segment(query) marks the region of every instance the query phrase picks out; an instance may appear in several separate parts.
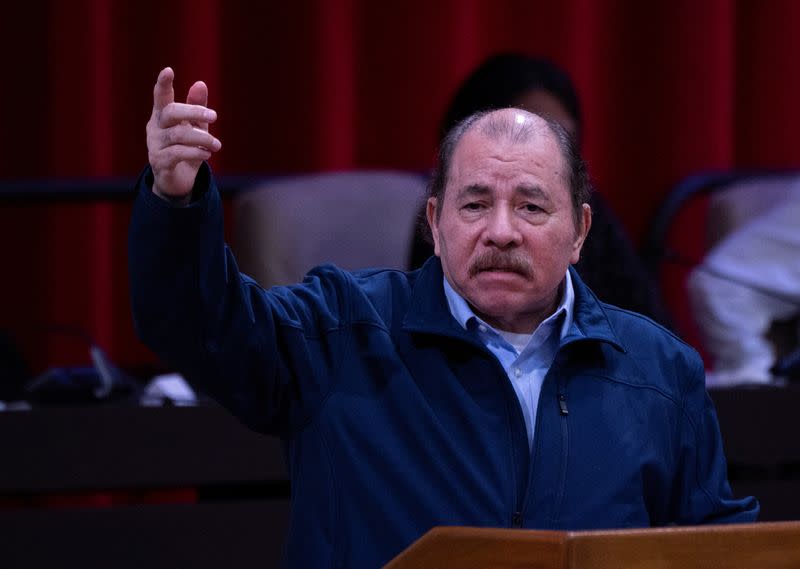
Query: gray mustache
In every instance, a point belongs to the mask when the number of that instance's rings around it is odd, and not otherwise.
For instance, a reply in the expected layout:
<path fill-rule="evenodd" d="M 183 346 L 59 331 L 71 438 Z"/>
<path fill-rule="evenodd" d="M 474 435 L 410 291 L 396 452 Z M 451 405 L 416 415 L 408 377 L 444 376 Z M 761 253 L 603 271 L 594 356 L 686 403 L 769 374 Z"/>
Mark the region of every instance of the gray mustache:
<path fill-rule="evenodd" d="M 498 270 L 514 272 L 526 276 L 531 276 L 532 272 L 532 266 L 528 259 L 520 255 L 513 253 L 505 253 L 497 251 L 487 251 L 479 256 L 472 264 L 469 270 L 469 275 L 473 277 L 481 272 L 489 270 Z"/>

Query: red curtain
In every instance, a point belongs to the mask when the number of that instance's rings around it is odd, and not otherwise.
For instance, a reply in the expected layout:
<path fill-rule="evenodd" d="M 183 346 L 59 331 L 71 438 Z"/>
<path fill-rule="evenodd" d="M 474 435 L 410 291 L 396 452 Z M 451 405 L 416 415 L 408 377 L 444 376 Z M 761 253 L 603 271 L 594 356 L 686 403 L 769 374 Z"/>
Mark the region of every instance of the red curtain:
<path fill-rule="evenodd" d="M 214 130 L 225 146 L 212 165 L 218 173 L 267 175 L 328 169 L 367 168 L 427 169 L 432 163 L 438 121 L 455 87 L 478 62 L 495 51 L 512 50 L 550 57 L 572 72 L 584 103 L 586 123 L 585 153 L 598 187 L 617 210 L 634 239 L 640 239 L 653 212 L 673 183 L 698 170 L 744 167 L 798 167 L 800 150 L 793 137 L 800 122 L 800 73 L 795 66 L 799 49 L 800 3 L 793 0 L 671 0 L 644 2 L 637 0 L 300 0 L 292 2 L 177 1 L 36 0 L 5 6 L 0 31 L 5 77 L 0 97 L 5 115 L 0 140 L 0 178 L 134 177 L 146 161 L 144 126 L 150 112 L 152 87 L 159 69 L 170 64 L 175 70 L 180 95 L 197 79 L 205 80 L 220 118 Z M 32 204 L 5 200 L 0 207 L 0 239 L 5 269 L 0 291 L 3 302 L 0 326 L 20 339 L 35 366 L 66 362 L 75 351 L 49 332 L 56 326 L 71 326 L 92 336 L 120 363 L 129 365 L 150 357 L 134 338 L 128 307 L 125 242 L 129 204 L 110 201 L 72 204 L 59 201 Z"/>

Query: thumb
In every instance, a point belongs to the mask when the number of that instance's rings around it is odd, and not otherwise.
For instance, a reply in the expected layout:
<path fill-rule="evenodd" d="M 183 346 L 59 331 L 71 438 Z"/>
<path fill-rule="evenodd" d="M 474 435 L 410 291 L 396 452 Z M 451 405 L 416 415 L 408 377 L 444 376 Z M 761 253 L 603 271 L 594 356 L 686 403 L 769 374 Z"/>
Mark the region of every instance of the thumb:
<path fill-rule="evenodd" d="M 174 90 L 173 86 L 174 72 L 169 66 L 160 71 L 153 93 L 154 101 L 154 111 L 160 111 L 169 104 L 174 102 Z"/>

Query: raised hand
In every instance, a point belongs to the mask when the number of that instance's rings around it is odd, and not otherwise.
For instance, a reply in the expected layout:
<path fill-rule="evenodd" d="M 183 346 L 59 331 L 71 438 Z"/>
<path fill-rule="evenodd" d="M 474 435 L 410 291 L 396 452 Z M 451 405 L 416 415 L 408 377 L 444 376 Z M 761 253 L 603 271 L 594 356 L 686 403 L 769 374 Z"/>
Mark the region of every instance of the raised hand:
<path fill-rule="evenodd" d="M 200 164 L 221 148 L 221 142 L 208 132 L 208 125 L 216 120 L 217 115 L 214 110 L 207 108 L 208 88 L 203 81 L 195 82 L 189 90 L 186 103 L 176 103 L 173 85 L 174 73 L 168 66 L 160 72 L 155 86 L 153 111 L 146 129 L 149 162 L 153 170 L 155 178 L 153 189 L 155 193 L 172 201 L 188 201 Z"/>

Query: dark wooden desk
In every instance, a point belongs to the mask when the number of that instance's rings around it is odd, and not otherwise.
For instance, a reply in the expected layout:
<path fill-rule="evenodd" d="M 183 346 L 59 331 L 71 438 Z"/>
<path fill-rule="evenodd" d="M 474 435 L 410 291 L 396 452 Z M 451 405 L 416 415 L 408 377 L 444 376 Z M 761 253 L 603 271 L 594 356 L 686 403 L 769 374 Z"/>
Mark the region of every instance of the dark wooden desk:
<path fill-rule="evenodd" d="M 0 495 L 42 497 L 87 492 L 162 489 L 191 487 L 197 491 L 198 504 L 152 504 L 108 507 L 32 508 L 0 509 L 0 566 L 7 568 L 71 567 L 92 568 L 131 568 L 276 567 L 280 563 L 289 515 L 289 490 L 281 443 L 277 439 L 251 432 L 218 406 L 147 408 L 108 404 L 91 407 L 44 408 L 0 413 L 0 449 L 4 450 L 0 478 Z"/>
<path fill-rule="evenodd" d="M 222 409 L 213 404 L 191 407 L 141 407 L 106 404 L 94 406 L 37 408 L 29 411 L 0 412 L 0 446 L 5 456 L 0 473 L 0 494 L 11 492 L 42 492 L 125 488 L 222 485 L 249 483 L 279 483 L 287 479 L 280 440 L 250 431 Z"/>
<path fill-rule="evenodd" d="M 800 383 L 791 383 L 784 387 L 766 387 L 714 390 L 710 392 L 716 406 L 728 461 L 730 483 L 736 495 L 755 495 L 761 503 L 761 520 L 766 521 L 800 520 L 800 427 L 797 422 L 800 417 Z"/>
<path fill-rule="evenodd" d="M 107 508 L 27 509 L 0 509 L 0 533 L 4 552 L 0 560 L 2 567 L 187 567 L 269 567 L 278 565 L 288 520 L 288 483 L 280 441 L 248 430 L 218 406 L 148 408 L 101 404 L 93 407 L 49 408 L 0 413 L 0 449 L 4 450 L 0 478 L 0 495 L 188 487 L 198 489 L 199 504 L 155 504 Z M 725 442 L 732 486 L 737 495 L 754 494 L 762 501 L 762 521 L 800 519 L 800 439 L 795 419 L 800 413 L 800 385 L 783 388 L 737 389 L 712 392 Z"/>

